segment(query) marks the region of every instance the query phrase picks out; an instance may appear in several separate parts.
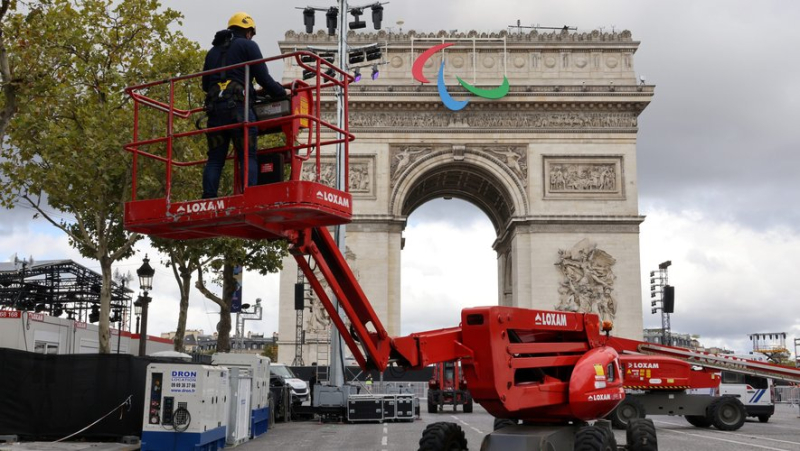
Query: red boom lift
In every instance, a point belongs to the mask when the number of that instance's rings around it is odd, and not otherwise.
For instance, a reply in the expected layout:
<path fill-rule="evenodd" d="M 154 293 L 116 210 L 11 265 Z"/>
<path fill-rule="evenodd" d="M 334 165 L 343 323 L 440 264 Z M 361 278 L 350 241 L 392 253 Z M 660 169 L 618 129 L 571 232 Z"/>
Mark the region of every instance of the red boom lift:
<path fill-rule="evenodd" d="M 309 84 L 293 82 L 291 99 L 264 109 L 284 112 L 273 116 L 259 115 L 257 122 L 181 132 L 176 129 L 176 120 L 191 121 L 203 112 L 202 106 L 178 109 L 175 94 L 182 83 L 199 83 L 200 73 L 127 88 L 135 103 L 133 141 L 125 148 L 133 154 L 132 200 L 125 205 L 125 225 L 128 230 L 165 238 L 188 239 L 224 236 L 288 241 L 292 253 L 362 370 L 385 370 L 390 363 L 406 368 L 421 368 L 440 362 L 460 360 L 473 399 L 495 417 L 509 423 L 524 423 L 496 430 L 485 438 L 481 450 L 518 449 L 541 450 L 609 450 L 617 447 L 608 421 L 602 420 L 624 399 L 623 374 L 618 351 L 641 351 L 639 343 L 609 337 L 610 323 L 601 323 L 595 314 L 533 310 L 495 306 L 463 309 L 458 327 L 416 333 L 403 337 L 389 337 L 326 227 L 349 222 L 353 213 L 350 193 L 321 184 L 320 157 L 322 147 L 342 143 L 346 168 L 349 142 L 354 139 L 347 126 L 347 108 L 343 129 L 323 120 L 322 97 L 333 99 L 337 90 L 346 98 L 352 77 L 310 52 L 296 52 L 247 64 L 287 59 L 315 75 Z M 192 137 L 227 128 L 241 128 L 246 139 L 249 126 L 284 133 L 284 146 L 259 150 L 260 171 L 275 172 L 274 162 L 290 166 L 266 183 L 232 190 L 234 194 L 210 200 L 175 201 L 171 192 L 173 170 L 201 164 L 206 160 L 180 161 L 181 150 Z M 420 450 L 467 449 L 464 434 L 457 424 L 441 422 L 427 426 L 420 441 Z M 633 451 L 658 450 L 652 421 L 633 417 L 627 422 L 628 442 L 623 448 Z M 144 160 L 162 165 L 165 181 L 163 193 L 140 199 L 138 167 Z M 140 138 L 144 127 L 139 120 L 144 108 L 166 114 L 166 132 L 160 136 Z M 348 329 L 312 268 L 311 259 L 331 289 L 351 323 Z M 311 170 L 311 180 L 302 180 L 302 169 Z M 248 168 L 235 168 L 235 181 L 240 171 Z M 689 386 L 694 379 L 680 382 Z"/>
<path fill-rule="evenodd" d="M 453 411 L 457 411 L 457 406 L 462 405 L 464 414 L 473 412 L 473 401 L 470 393 L 467 388 L 467 384 L 460 361 L 456 361 L 439 362 L 434 367 L 432 378 L 429 381 L 429 387 L 427 393 L 427 397 L 428 413 L 435 413 L 440 411 L 444 412 L 444 405 L 453 405 Z"/>

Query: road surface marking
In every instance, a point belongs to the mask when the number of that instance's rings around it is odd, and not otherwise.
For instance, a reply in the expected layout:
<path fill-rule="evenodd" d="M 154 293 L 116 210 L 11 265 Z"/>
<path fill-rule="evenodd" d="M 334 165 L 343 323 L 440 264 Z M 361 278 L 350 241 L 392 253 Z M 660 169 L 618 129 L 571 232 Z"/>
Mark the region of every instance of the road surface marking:
<path fill-rule="evenodd" d="M 771 441 L 779 443 L 795 445 L 800 445 L 800 442 L 796 442 L 784 440 L 775 439 L 753 434 L 745 434 L 728 431 L 721 431 L 713 429 L 702 429 L 712 433 L 730 435 L 766 441 Z M 685 426 L 682 424 L 678 424 L 659 420 L 658 423 L 667 424 L 677 426 Z"/>
<path fill-rule="evenodd" d="M 733 440 L 729 440 L 712 436 L 714 435 L 707 435 L 695 434 L 684 432 L 668 429 L 663 428 L 659 428 L 659 431 L 664 431 L 677 434 L 708 439 L 716 440 L 729 443 L 744 445 L 751 447 L 775 451 L 790 451 L 782 448 L 776 448 L 765 446 L 758 445 L 750 442 L 746 442 Z"/>

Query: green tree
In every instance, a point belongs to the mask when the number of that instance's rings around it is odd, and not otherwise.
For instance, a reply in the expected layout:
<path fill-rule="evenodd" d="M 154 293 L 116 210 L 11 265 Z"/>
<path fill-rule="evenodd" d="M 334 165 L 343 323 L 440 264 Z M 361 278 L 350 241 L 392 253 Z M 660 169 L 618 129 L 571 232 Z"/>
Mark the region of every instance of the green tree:
<path fill-rule="evenodd" d="M 9 14 L 3 24 L 3 37 L 14 36 L 14 41 L 5 42 L 17 109 L 7 128 L 7 144 L 0 151 L 0 176 L 5 182 L 0 188 L 0 203 L 9 208 L 17 204 L 29 205 L 48 221 L 66 233 L 70 243 L 84 256 L 99 260 L 102 276 L 99 334 L 100 353 L 109 353 L 109 318 L 113 262 L 133 255 L 132 245 L 141 237 L 123 229 L 123 204 L 129 195 L 131 176 L 131 157 L 122 147 L 131 139 L 132 103 L 125 92 L 125 87 L 182 73 L 196 72 L 202 64 L 203 55 L 197 44 L 186 39 L 174 26 L 180 25 L 181 14 L 171 9 L 162 9 L 158 0 L 47 0 L 30 5 L 26 12 Z M 141 118 L 154 129 L 163 123 L 162 118 Z M 58 219 L 51 210 L 62 212 L 68 219 Z M 3 73 L 5 97 L 8 106 L 7 81 Z M 3 68 L 0 54 L 0 74 Z"/>
<path fill-rule="evenodd" d="M 3 0 L 0 3 L 0 81 L 3 93 L 2 100 L 2 109 L 0 109 L 0 144 L 4 141 L 7 127 L 17 109 L 17 81 L 12 76 L 6 40 L 6 20 L 9 10 L 16 10 L 16 2 L 9 0 Z"/>
<path fill-rule="evenodd" d="M 197 271 L 198 277 L 196 288 L 207 298 L 220 307 L 220 320 L 217 326 L 218 337 L 217 342 L 217 352 L 230 352 L 231 311 L 233 295 L 236 289 L 236 281 L 234 277 L 234 270 L 235 266 L 241 266 L 254 270 L 263 275 L 281 270 L 282 258 L 287 255 L 287 247 L 284 241 L 269 242 L 265 241 L 252 241 L 230 238 L 219 238 L 208 241 L 207 255 L 216 256 L 208 265 L 203 265 Z M 214 282 L 222 287 L 222 294 L 218 295 L 214 293 L 207 287 L 205 273 L 210 273 Z"/>
<path fill-rule="evenodd" d="M 263 356 L 269 358 L 273 362 L 277 362 L 277 358 L 278 352 L 277 342 L 272 342 L 274 343 L 265 345 L 264 349 L 261 354 Z"/>

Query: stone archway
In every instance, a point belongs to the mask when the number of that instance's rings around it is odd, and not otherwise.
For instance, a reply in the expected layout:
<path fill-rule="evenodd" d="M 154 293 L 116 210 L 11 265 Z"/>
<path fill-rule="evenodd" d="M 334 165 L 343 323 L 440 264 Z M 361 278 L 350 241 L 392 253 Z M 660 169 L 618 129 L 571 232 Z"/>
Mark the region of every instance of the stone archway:
<path fill-rule="evenodd" d="M 448 34 L 355 34 L 351 45 L 384 40 L 387 45 L 380 80 L 354 85 L 350 91 L 350 127 L 358 139 L 351 145 L 349 186 L 354 199 L 354 221 L 346 226 L 348 258 L 375 310 L 392 336 L 400 333 L 400 295 L 402 234 L 408 215 L 425 202 L 438 197 L 452 196 L 473 203 L 489 217 L 498 236 L 493 245 L 498 257 L 498 304 L 528 308 L 592 311 L 615 321 L 617 335 L 641 339 L 642 315 L 638 232 L 643 218 L 638 213 L 636 166 L 637 118 L 652 99 L 653 87 L 640 85 L 633 70 L 633 55 L 638 46 L 629 33 L 594 33 L 515 34 L 481 35 L 475 32 Z M 457 73 L 468 69 L 478 85 L 490 86 L 506 75 L 511 86 L 509 95 L 497 101 L 471 97 L 466 109 L 452 112 L 443 107 L 435 86 L 421 86 L 410 77 L 411 63 L 430 42 L 443 39 L 470 44 L 448 48 L 447 68 Z M 279 361 L 292 362 L 295 346 L 295 318 L 293 306 L 294 261 L 287 260 L 281 278 Z M 288 32 L 280 48 L 286 52 L 312 45 L 319 48 L 333 42 L 324 34 L 307 35 Z M 323 356 L 308 339 L 303 351 L 307 363 Z M 332 173 L 333 156 L 323 155 L 323 174 Z M 300 76 L 297 67 L 286 66 L 284 81 Z M 468 96 L 460 86 L 447 86 L 453 96 Z M 440 61 L 431 61 L 428 79 L 432 79 Z M 333 120 L 333 103 L 326 102 L 327 117 Z"/>
<path fill-rule="evenodd" d="M 418 146 L 396 145 L 390 147 L 390 184 L 392 191 L 388 207 L 394 216 L 406 217 L 419 206 L 432 199 L 447 196 L 457 197 L 473 203 L 487 215 L 498 233 L 507 226 L 512 217 L 527 214 L 528 207 L 525 192 L 527 181 L 527 151 L 525 146 Z M 505 153 L 511 155 L 512 166 L 499 160 Z"/>

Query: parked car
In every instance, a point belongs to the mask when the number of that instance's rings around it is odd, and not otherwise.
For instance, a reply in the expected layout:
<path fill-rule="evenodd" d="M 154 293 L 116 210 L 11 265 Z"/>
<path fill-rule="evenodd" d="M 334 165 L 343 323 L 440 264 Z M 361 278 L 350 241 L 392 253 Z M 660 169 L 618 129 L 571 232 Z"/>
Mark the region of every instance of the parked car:
<path fill-rule="evenodd" d="M 291 391 L 292 404 L 301 404 L 309 399 L 309 388 L 306 382 L 296 377 L 292 371 L 286 365 L 273 363 L 270 366 L 271 379 L 277 379 L 273 385 L 286 385 L 290 387 Z"/>

